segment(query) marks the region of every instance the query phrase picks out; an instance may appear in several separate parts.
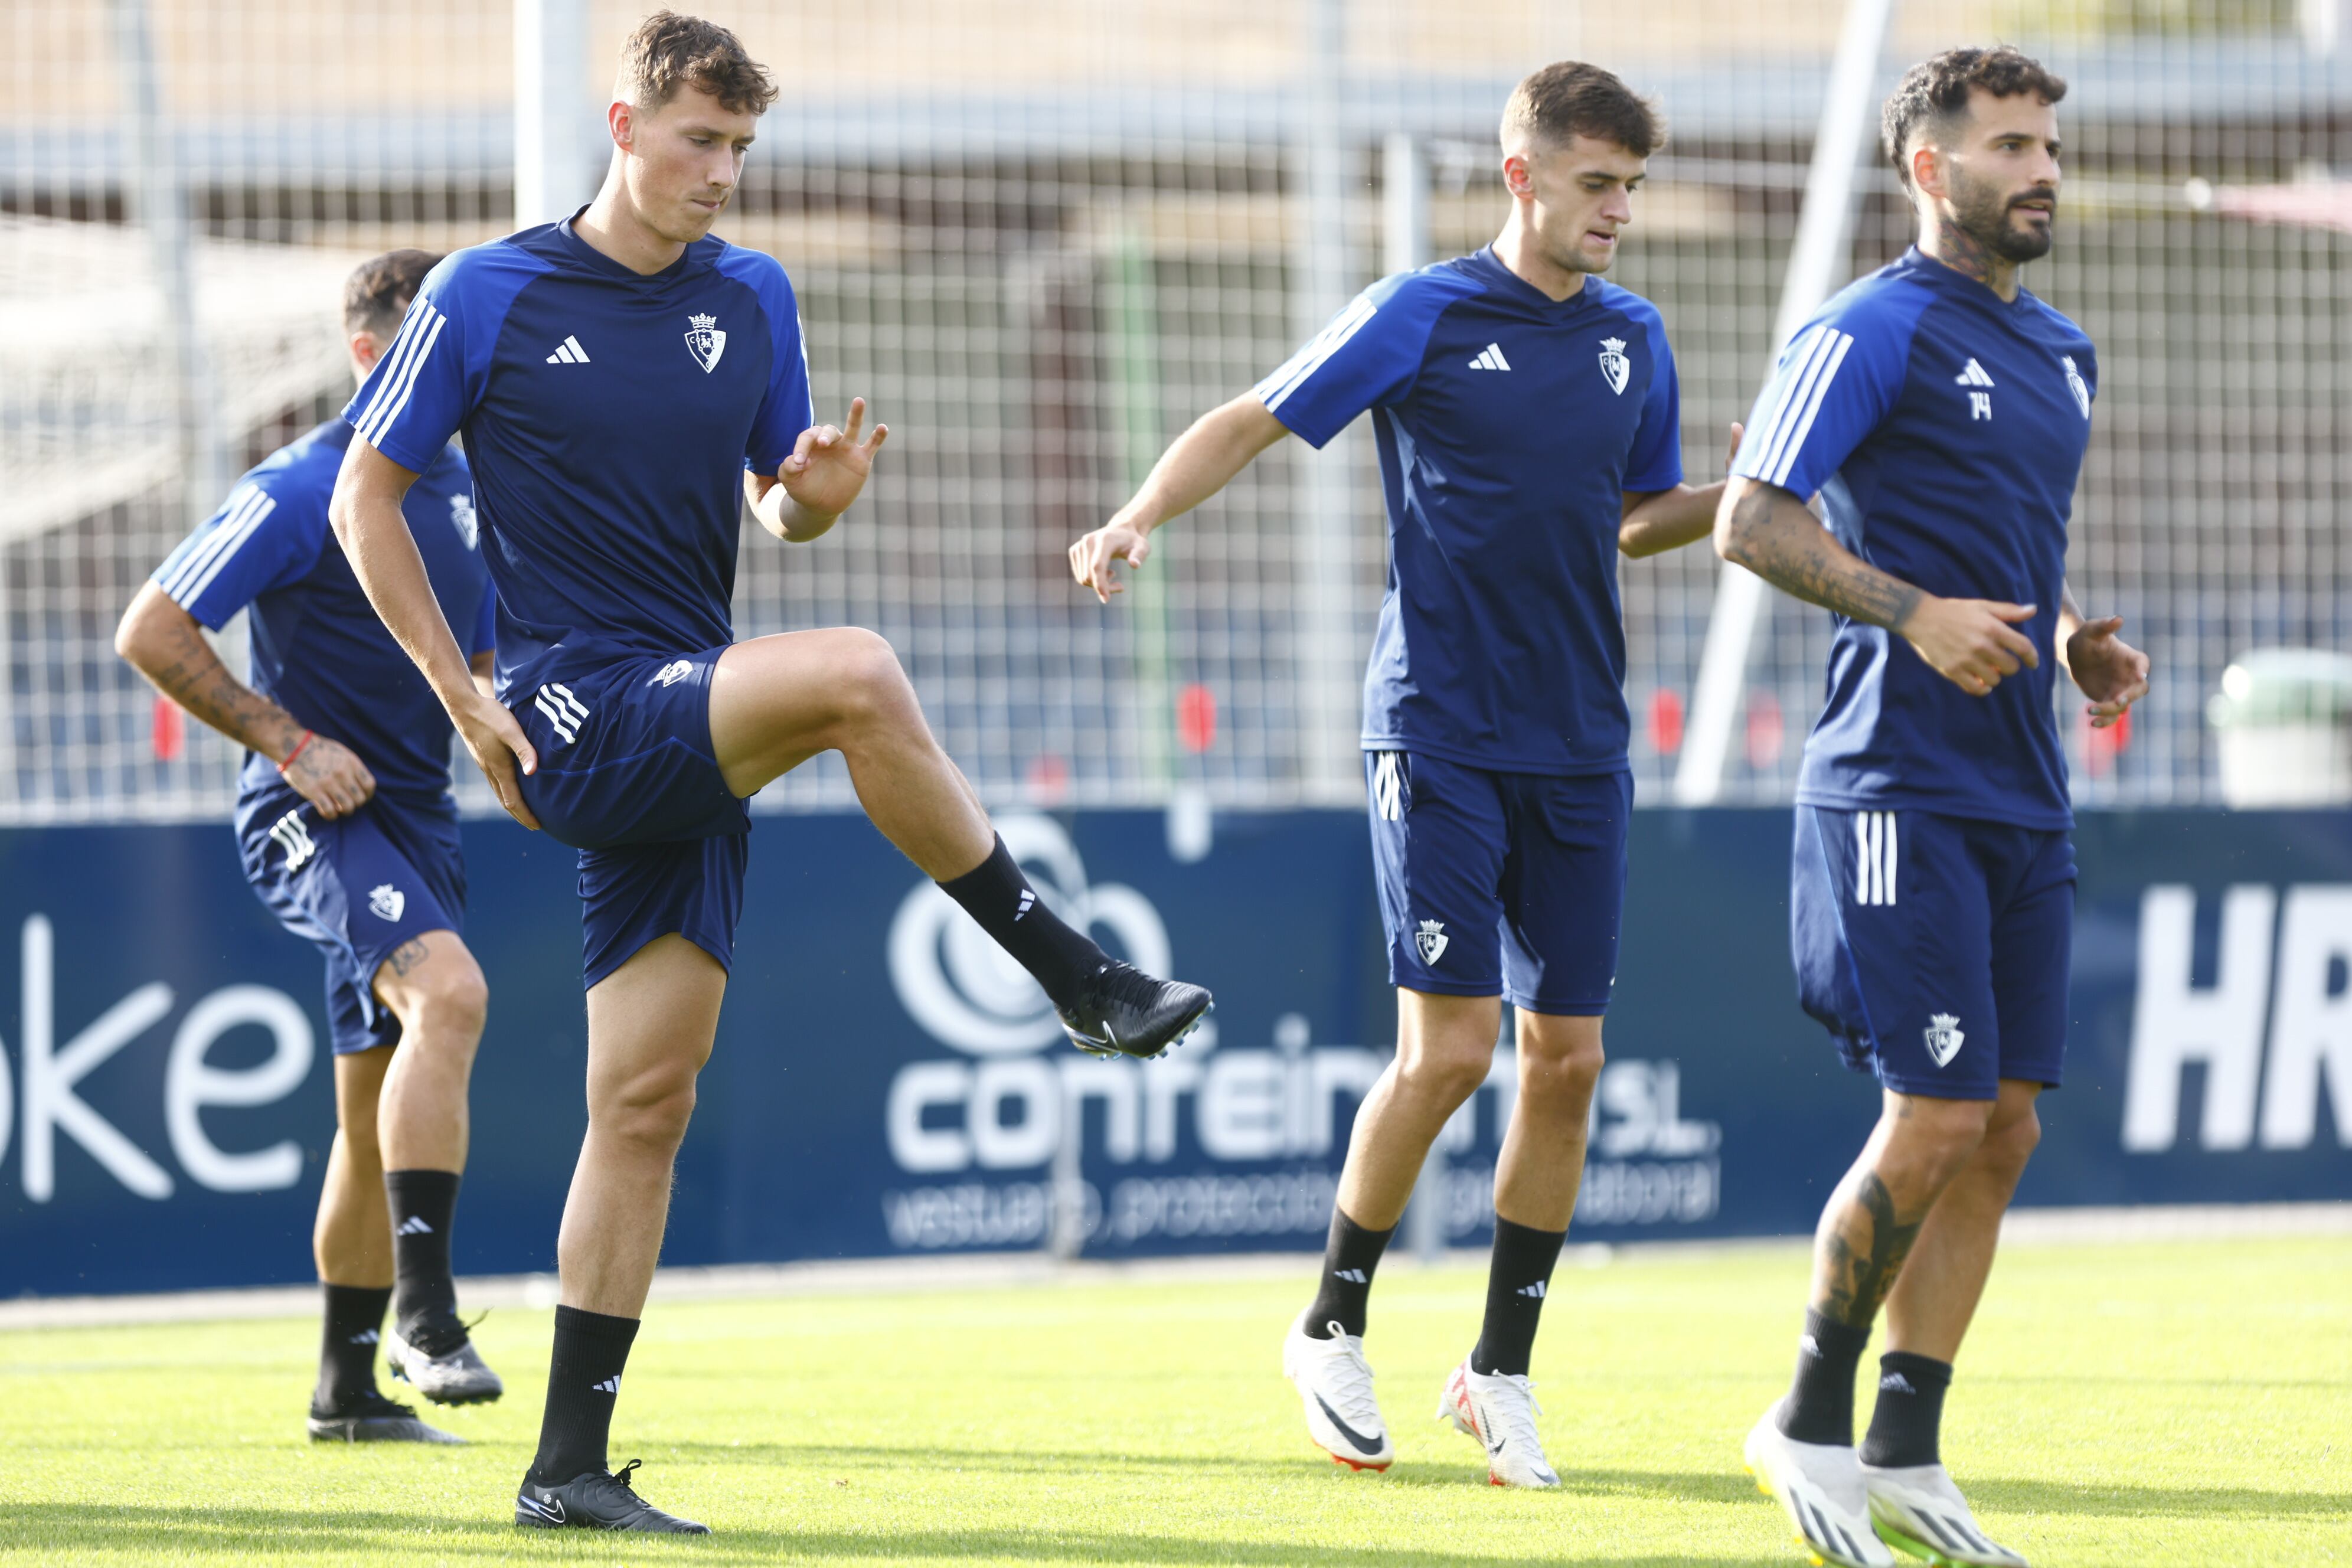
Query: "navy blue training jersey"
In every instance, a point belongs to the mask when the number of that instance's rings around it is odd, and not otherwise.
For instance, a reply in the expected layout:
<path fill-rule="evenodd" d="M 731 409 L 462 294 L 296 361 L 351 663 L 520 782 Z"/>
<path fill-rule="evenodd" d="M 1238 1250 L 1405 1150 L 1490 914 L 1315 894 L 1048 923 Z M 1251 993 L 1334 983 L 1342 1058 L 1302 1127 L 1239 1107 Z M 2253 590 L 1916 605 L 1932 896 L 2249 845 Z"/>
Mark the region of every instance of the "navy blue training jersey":
<path fill-rule="evenodd" d="M 1824 710 L 1805 745 L 1797 797 L 1801 804 L 1839 808 L 1909 807 L 2047 830 L 2072 826 L 2065 761 L 2054 714 L 2055 643 L 2072 500 L 2085 450 L 2098 372 L 2091 342 L 2074 323 L 2022 289 L 2012 301 L 1915 249 L 1832 299 L 1792 340 L 1753 412 L 1733 471 L 1807 497 L 1819 490 L 1829 528 L 1850 552 L 1930 595 L 2036 605 L 2035 616 L 2017 627 L 2035 644 L 2041 661 L 1978 698 L 1944 679 L 1901 637 L 1836 616 Z"/>
<path fill-rule="evenodd" d="M 1364 691 L 1363 747 L 1418 752 L 1487 770 L 1569 775 L 1625 768 L 1629 731 L 1617 564 L 1623 492 L 1664 490 L 1681 482 L 1677 384 L 1660 315 L 1649 302 L 1595 276 L 1566 300 L 1556 302 L 1510 271 L 1489 249 L 1382 280 L 1360 296 L 1315 339 L 1255 389 L 1264 405 L 1288 428 L 1319 448 L 1367 408 L 1373 412 L 1389 525 L 1391 561 Z"/>
<path fill-rule="evenodd" d="M 566 220 L 451 254 L 430 272 L 383 363 L 343 414 L 361 436 L 395 463 L 416 469 L 461 431 L 473 470 L 485 554 L 499 599 L 497 670 L 502 698 L 562 673 L 633 655 L 689 653 L 729 643 L 744 468 L 773 474 L 814 418 L 793 291 L 774 258 L 706 237 L 658 274 L 641 276 L 587 246 Z"/>
<path fill-rule="evenodd" d="M 381 793 L 414 803 L 437 803 L 449 791 L 452 726 L 440 702 L 382 621 L 361 587 L 329 523 L 328 506 L 352 430 L 332 419 L 273 455 L 242 478 L 217 511 L 166 558 L 152 577 L 166 595 L 204 626 L 215 630 L 250 605 L 251 685 L 311 730 L 351 747 L 374 775 Z M 447 446 L 428 454 L 403 508 L 436 598 L 461 648 L 469 658 L 493 646 L 494 600 L 478 546 L 476 510 L 466 458 Z M 279 782 L 274 763 L 249 752 L 239 784 L 245 794 Z"/>

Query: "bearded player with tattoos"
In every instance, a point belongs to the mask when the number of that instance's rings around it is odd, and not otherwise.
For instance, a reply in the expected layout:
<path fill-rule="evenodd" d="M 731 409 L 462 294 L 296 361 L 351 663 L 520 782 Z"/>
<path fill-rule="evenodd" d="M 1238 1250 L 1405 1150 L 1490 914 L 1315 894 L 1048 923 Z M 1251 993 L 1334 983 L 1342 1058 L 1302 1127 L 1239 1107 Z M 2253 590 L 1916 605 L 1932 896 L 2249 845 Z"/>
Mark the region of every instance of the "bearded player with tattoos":
<path fill-rule="evenodd" d="M 2015 49 L 1955 49 L 1912 68 L 1885 107 L 1884 144 L 1921 220 L 1917 247 L 1832 300 L 1790 342 L 1756 408 L 1716 520 L 1719 553 L 1835 616 L 1825 709 L 1806 745 L 1795 808 L 1791 942 L 1802 1003 L 1833 1035 L 1848 1065 L 1880 1079 L 1883 1117 L 1822 1214 L 1794 1384 L 1747 1436 L 1746 1461 L 1817 1558 L 1853 1568 L 1885 1568 L 1896 1548 L 1935 1563 L 2023 1566 L 2023 1557 L 1985 1536 L 1939 1459 L 1939 1417 L 1953 1363 L 1989 1276 L 2002 1216 L 2039 1135 L 2036 1097 L 2061 1080 L 2074 885 L 2070 796 L 2052 688 L 2062 666 L 2084 695 L 2092 726 L 2114 725 L 2147 689 L 2147 658 L 2118 639 L 2120 618 L 2085 619 L 2064 586 L 2065 537 L 2098 380 L 2092 343 L 2074 323 L 2020 288 L 2019 266 L 2048 252 L 2061 180 L 2056 111 L 2066 85 Z M 1852 1419 L 1857 1367 L 1882 1304 L 1889 1323 L 1874 1418 L 1858 1450 Z M 1818 491 L 1827 527 L 1804 503 Z"/>

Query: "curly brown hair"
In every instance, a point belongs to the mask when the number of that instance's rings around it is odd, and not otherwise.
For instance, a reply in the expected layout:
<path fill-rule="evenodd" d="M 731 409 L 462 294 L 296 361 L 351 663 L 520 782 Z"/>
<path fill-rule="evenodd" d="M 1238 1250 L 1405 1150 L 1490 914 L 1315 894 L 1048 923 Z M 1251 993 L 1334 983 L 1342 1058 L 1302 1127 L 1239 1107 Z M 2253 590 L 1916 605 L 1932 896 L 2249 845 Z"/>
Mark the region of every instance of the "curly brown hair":
<path fill-rule="evenodd" d="M 2012 46 L 1988 47 L 1963 47 L 1948 50 L 1911 68 L 1883 106 L 1881 145 L 1907 190 L 1912 181 L 1906 153 L 1914 134 L 1923 127 L 1944 128 L 1966 111 L 1971 89 L 1979 89 L 1999 99 L 2032 93 L 2051 106 L 2063 100 L 2068 83 Z"/>
<path fill-rule="evenodd" d="M 684 87 L 712 96 L 730 112 L 764 114 L 780 92 L 767 69 L 753 60 L 732 31 L 719 25 L 664 9 L 646 16 L 624 43 L 615 95 L 649 112 L 664 106 Z"/>
<path fill-rule="evenodd" d="M 1565 60 L 1541 68 L 1518 83 L 1507 104 L 1501 122 L 1501 140 L 1507 153 L 1522 137 L 1559 147 L 1579 134 L 1614 143 L 1637 155 L 1646 158 L 1665 142 L 1664 123 L 1654 105 L 1633 91 L 1614 74 L 1594 65 Z"/>

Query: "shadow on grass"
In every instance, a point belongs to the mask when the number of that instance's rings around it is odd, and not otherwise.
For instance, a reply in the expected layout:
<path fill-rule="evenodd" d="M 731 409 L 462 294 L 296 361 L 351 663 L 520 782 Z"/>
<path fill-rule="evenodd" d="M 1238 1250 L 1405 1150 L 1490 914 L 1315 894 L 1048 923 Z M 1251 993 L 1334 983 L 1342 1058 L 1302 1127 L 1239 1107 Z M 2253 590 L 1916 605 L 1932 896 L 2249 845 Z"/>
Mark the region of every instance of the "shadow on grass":
<path fill-rule="evenodd" d="M 2240 1520 L 2286 1519 L 2315 1515 L 2352 1517 L 2352 1492 L 2293 1493 L 2237 1488 L 2176 1488 L 2017 1479 L 1964 1478 L 1964 1489 L 1972 1504 L 1985 1512 L 2116 1515 L 2124 1517 L 2227 1515 Z"/>
<path fill-rule="evenodd" d="M 1045 1563 L 1111 1562 L 1360 1564 L 1365 1568 L 1400 1564 L 1521 1562 L 1521 1553 L 1434 1552 L 1095 1530 L 791 1531 L 731 1529 L 709 1538 L 635 1538 L 625 1543 L 632 1552 L 669 1554 L 703 1563 L 767 1563 L 818 1557 L 931 1561 L 1008 1558 Z M 173 1561 L 305 1559 L 330 1552 L 381 1553 L 388 1559 L 417 1555 L 419 1521 L 409 1515 L 357 1510 L 288 1511 L 247 1508 L 215 1510 L 124 1505 L 49 1503 L 15 1506 L 0 1518 L 0 1550 L 32 1548 L 52 1558 L 65 1552 L 124 1554 L 135 1560 L 169 1555 Z M 441 1524 L 433 1529 L 428 1554 L 439 1561 L 505 1561 L 522 1554 L 604 1555 L 625 1542 L 571 1531 L 535 1531 L 485 1521 Z M 1784 1552 L 1766 1557 L 1661 1555 L 1610 1558 L 1612 1568 L 1733 1568 L 1749 1563 L 1784 1563 Z"/>

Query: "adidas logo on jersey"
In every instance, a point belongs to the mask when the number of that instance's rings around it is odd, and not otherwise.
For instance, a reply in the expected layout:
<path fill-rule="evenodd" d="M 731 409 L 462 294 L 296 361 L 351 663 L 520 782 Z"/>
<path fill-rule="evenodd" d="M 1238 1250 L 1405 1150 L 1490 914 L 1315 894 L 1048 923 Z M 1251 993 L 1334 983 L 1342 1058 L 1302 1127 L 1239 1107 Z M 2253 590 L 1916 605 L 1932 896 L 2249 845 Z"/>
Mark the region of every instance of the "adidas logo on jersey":
<path fill-rule="evenodd" d="M 1548 1291 L 1547 1281 L 1538 1280 L 1520 1289 L 1516 1293 L 1521 1296 L 1539 1300 L 1546 1298 Z"/>
<path fill-rule="evenodd" d="M 605 1380 L 591 1385 L 591 1391 L 606 1393 L 617 1395 L 621 1381 L 619 1373 Z"/>
<path fill-rule="evenodd" d="M 397 1227 L 394 1235 L 404 1236 L 433 1234 L 433 1227 L 420 1215 L 411 1215 Z"/>
<path fill-rule="evenodd" d="M 317 846 L 309 835 L 299 807 L 278 819 L 268 830 L 268 836 L 285 850 L 284 870 L 289 873 L 296 871 L 317 853 Z"/>
<path fill-rule="evenodd" d="M 576 741 L 579 729 L 589 716 L 589 710 L 575 698 L 568 687 L 559 683 L 551 683 L 541 687 L 534 699 L 534 707 L 547 719 L 562 743 L 567 745 Z"/>
<path fill-rule="evenodd" d="M 1990 388 L 1997 384 L 1976 359 L 1972 357 L 1968 360 L 1964 368 L 1955 378 L 1957 384 L 1966 386 Z"/>
<path fill-rule="evenodd" d="M 590 363 L 589 356 L 575 336 L 567 335 L 556 351 L 546 357 L 546 363 Z"/>
<path fill-rule="evenodd" d="M 1512 368 L 1505 358 L 1497 343 L 1490 342 L 1480 353 L 1468 363 L 1471 369 L 1478 370 L 1508 371 Z"/>

